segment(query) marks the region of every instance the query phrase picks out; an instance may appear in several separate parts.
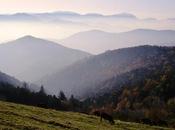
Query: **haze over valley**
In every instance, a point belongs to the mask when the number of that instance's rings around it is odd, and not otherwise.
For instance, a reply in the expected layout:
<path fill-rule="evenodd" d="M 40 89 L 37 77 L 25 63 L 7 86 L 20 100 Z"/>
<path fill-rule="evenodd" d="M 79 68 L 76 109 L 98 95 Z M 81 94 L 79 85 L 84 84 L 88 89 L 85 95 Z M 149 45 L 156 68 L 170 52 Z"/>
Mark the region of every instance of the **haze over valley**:
<path fill-rule="evenodd" d="M 70 65 L 79 60 L 90 56 L 90 54 L 85 52 L 73 49 L 67 48 L 63 46 L 56 43 L 50 41 L 37 38 L 30 36 L 26 36 L 16 40 L 3 44 L 0 45 L 0 56 L 1 62 L 0 67 L 1 71 L 3 71 L 13 76 L 14 76 L 23 81 L 28 81 L 33 82 L 38 80 L 42 78 L 47 75 L 49 75 L 64 68 L 69 65 Z"/>
<path fill-rule="evenodd" d="M 124 130 L 128 129 L 133 130 L 173 130 L 175 127 L 175 8 L 175 0 L 169 0 L 109 0 L 27 0 L 23 1 L 19 0 L 1 0 L 0 9 L 0 109 L 0 129 L 5 130 L 15 130 L 19 129 L 24 130 L 65 130 L 69 129 L 74 130 L 117 130 L 119 129 Z"/>

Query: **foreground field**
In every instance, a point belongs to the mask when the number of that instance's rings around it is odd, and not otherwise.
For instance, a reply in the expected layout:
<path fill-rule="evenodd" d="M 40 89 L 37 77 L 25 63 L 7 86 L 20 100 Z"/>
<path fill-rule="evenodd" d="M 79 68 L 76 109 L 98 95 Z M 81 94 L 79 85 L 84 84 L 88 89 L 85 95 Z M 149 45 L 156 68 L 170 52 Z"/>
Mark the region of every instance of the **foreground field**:
<path fill-rule="evenodd" d="M 45 109 L 34 107 L 22 105 L 20 105 L 12 103 L 2 102 L 0 100 L 0 130 L 171 130 L 171 129 L 146 125 L 134 123 L 129 123 L 120 121 L 116 121 L 115 125 L 111 125 L 107 122 L 100 122 L 99 118 L 97 117 L 83 114 L 70 112 L 62 112 L 49 109 Z"/>

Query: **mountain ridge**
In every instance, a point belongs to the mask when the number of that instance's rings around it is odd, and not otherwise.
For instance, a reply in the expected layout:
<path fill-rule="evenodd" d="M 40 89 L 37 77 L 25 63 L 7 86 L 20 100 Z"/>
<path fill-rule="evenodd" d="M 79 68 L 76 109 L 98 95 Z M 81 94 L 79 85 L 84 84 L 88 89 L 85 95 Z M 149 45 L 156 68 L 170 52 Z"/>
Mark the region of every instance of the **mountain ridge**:
<path fill-rule="evenodd" d="M 51 73 L 75 62 L 83 58 L 90 56 L 91 54 L 81 51 L 75 49 L 71 49 L 63 46 L 51 41 L 33 37 L 34 36 L 24 36 L 24 37 L 17 39 L 13 41 L 2 44 L 0 44 L 0 57 L 2 61 L 0 65 L 0 69 L 5 72 L 9 73 L 9 74 L 14 76 L 21 80 L 27 81 L 31 81 L 36 80 L 41 78 L 49 73 Z"/>
<path fill-rule="evenodd" d="M 132 47 L 110 51 L 94 56 L 88 58 L 80 61 L 70 66 L 69 66 L 63 70 L 56 73 L 50 76 L 46 77 L 40 81 L 46 88 L 49 86 L 52 92 L 56 92 L 60 90 L 66 91 L 64 92 L 68 94 L 82 95 L 86 95 L 86 93 L 93 93 L 94 89 L 92 88 L 96 86 L 101 82 L 118 75 L 120 75 L 130 71 L 151 65 L 157 65 L 154 62 L 159 55 L 164 55 L 166 58 L 167 54 L 166 56 L 167 51 L 170 51 L 174 49 L 173 47 L 162 47 L 145 45 L 145 46 Z M 57 87 L 54 86 L 59 86 Z"/>
<path fill-rule="evenodd" d="M 149 44 L 150 45 L 170 46 L 174 46 L 175 44 L 175 30 L 162 30 L 144 29 L 137 29 L 133 30 L 125 32 L 115 33 L 107 32 L 99 30 L 91 30 L 77 33 L 70 36 L 64 39 L 58 41 L 68 47 L 82 49 L 80 50 L 85 50 L 92 53 L 93 54 L 99 54 L 107 50 L 122 48 L 136 46 Z M 93 47 L 90 45 L 93 44 Z"/>

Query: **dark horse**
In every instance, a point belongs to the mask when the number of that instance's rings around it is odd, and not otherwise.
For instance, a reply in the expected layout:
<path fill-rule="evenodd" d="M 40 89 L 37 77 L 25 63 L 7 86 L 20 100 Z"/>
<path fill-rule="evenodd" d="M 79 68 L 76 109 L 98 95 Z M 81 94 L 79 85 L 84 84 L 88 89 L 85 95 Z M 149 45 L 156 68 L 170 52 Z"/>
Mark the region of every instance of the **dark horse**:
<path fill-rule="evenodd" d="M 116 124 L 115 123 L 112 116 L 105 112 L 98 110 L 96 110 L 92 113 L 95 115 L 100 117 L 100 121 L 102 121 L 102 119 L 107 120 L 112 124 Z"/>

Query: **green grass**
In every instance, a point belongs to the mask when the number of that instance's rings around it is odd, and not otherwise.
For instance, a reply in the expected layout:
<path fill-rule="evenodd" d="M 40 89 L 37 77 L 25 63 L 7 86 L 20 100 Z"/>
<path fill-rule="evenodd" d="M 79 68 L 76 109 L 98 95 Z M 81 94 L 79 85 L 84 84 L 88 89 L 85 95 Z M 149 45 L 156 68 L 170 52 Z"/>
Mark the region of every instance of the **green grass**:
<path fill-rule="evenodd" d="M 98 117 L 94 116 L 77 113 L 56 111 L 51 109 L 44 109 L 36 107 L 21 105 L 12 103 L 2 102 L 0 100 L 0 130 L 171 130 L 171 129 L 153 126 L 145 125 L 141 124 L 124 122 L 117 120 L 115 121 L 115 125 L 111 125 L 106 121 L 100 122 L 100 120 Z"/>

